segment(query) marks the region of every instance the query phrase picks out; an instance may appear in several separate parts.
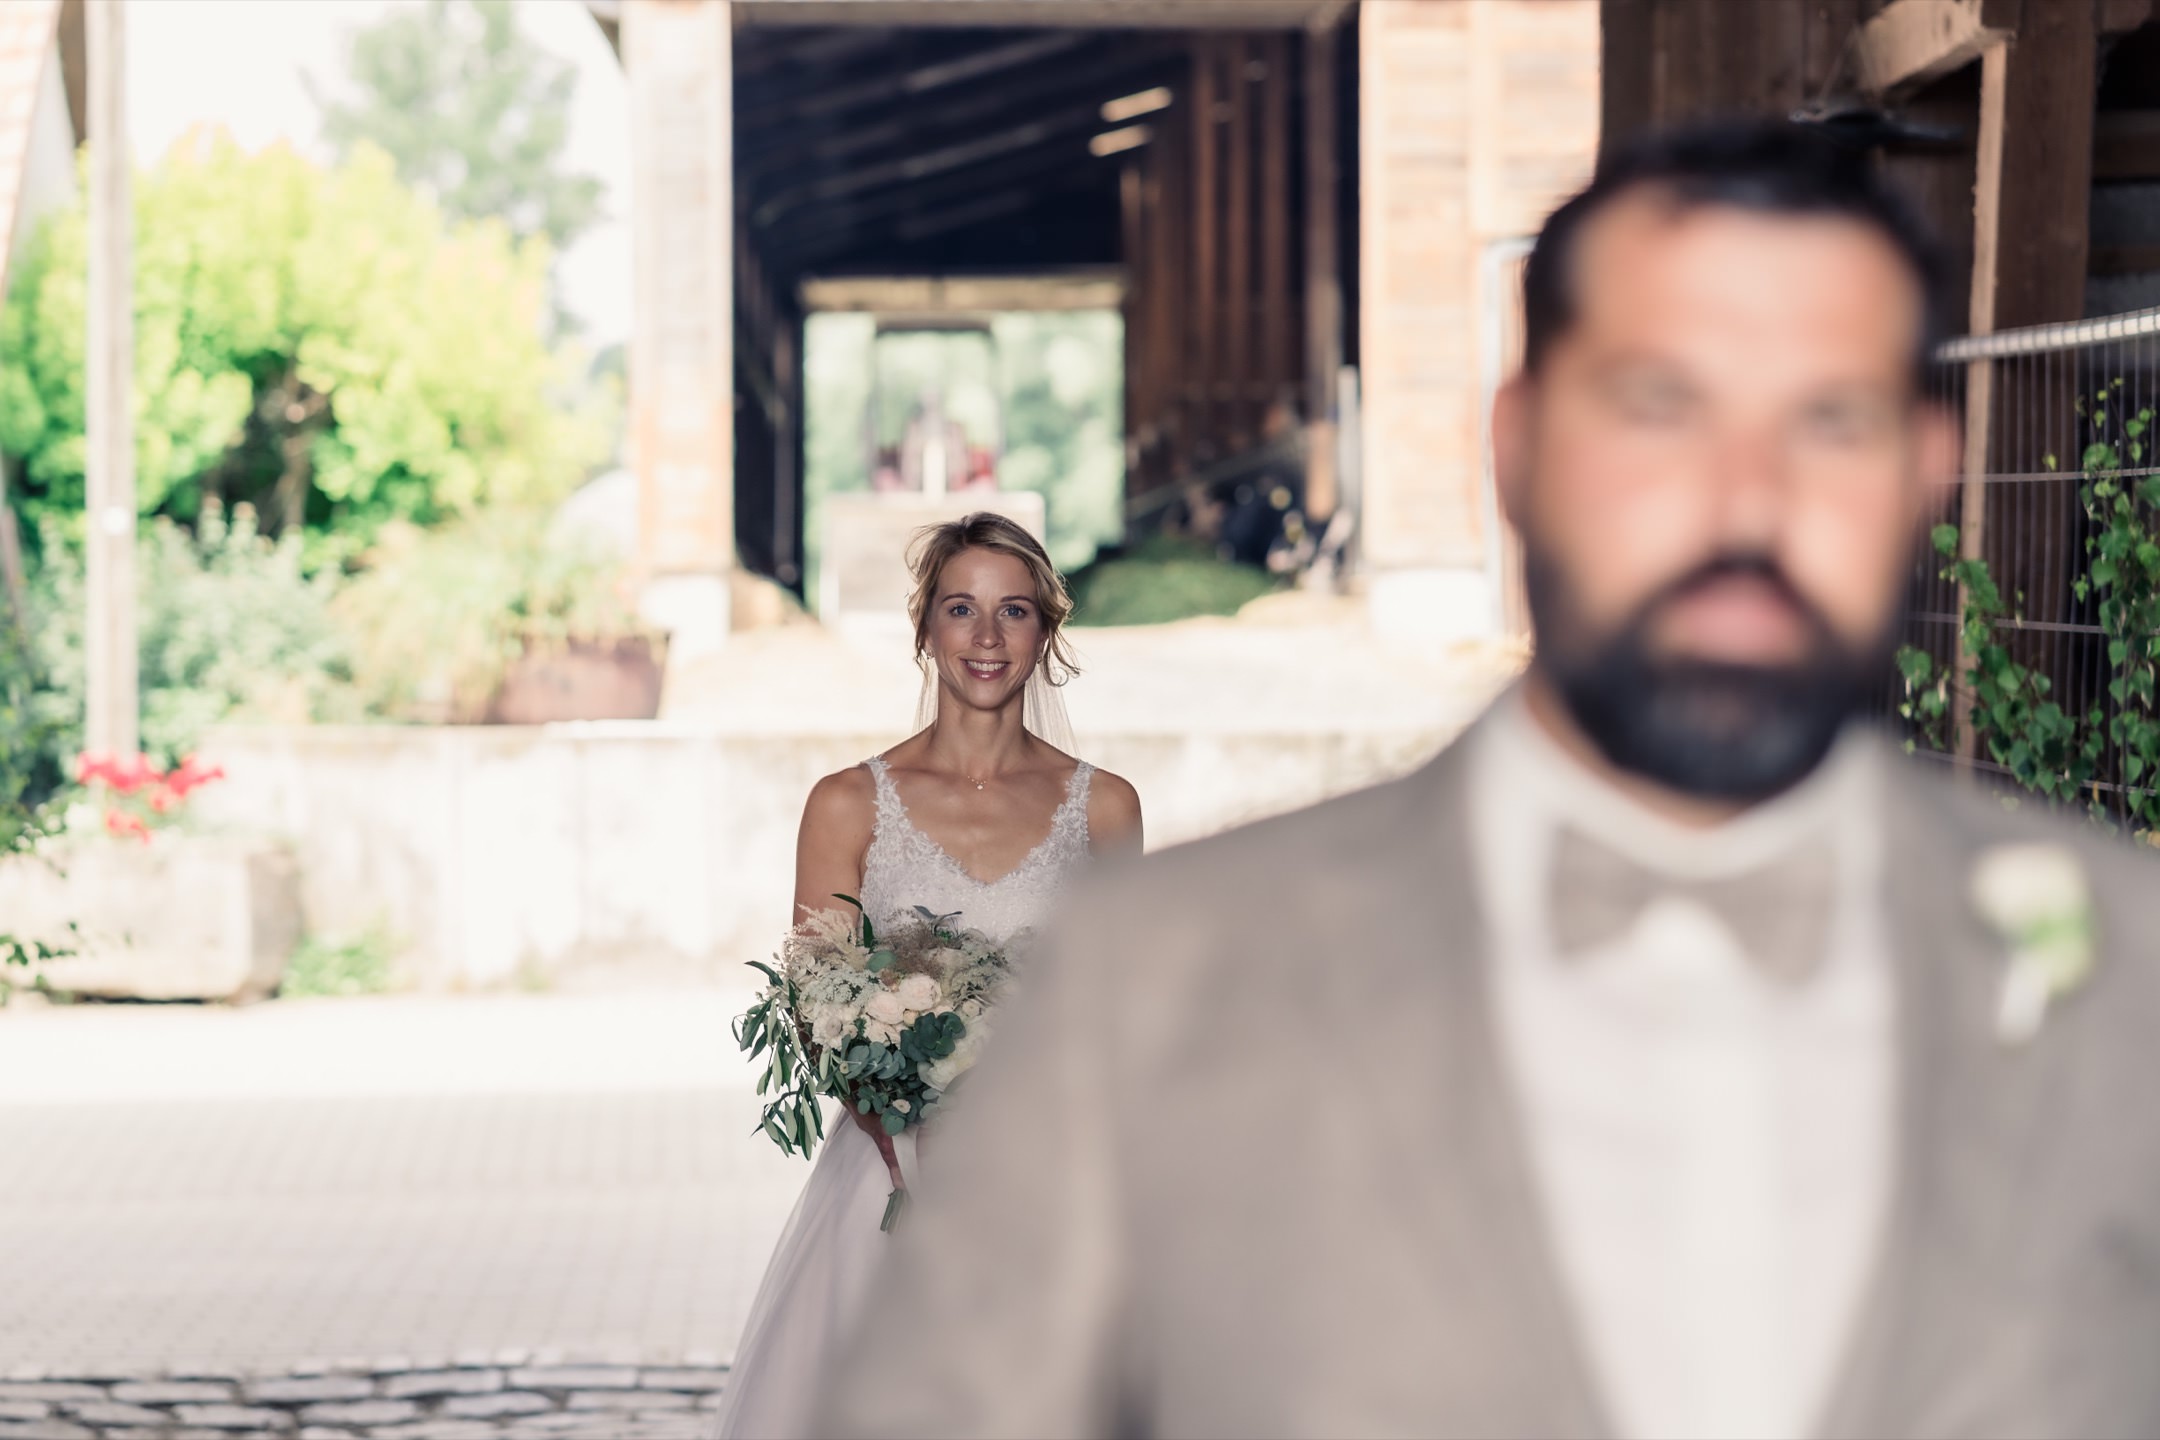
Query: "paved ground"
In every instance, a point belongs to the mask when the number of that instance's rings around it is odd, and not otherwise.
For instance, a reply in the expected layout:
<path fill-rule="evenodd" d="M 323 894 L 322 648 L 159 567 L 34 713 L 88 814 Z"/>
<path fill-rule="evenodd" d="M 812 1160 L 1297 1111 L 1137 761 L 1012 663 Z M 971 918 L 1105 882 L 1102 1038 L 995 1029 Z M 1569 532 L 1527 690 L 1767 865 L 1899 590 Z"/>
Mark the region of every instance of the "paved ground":
<path fill-rule="evenodd" d="M 195 1365 L 263 1370 L 352 1360 L 437 1364 L 517 1352 L 542 1359 L 707 1364 L 730 1356 L 766 1256 L 807 1167 L 750 1138 L 755 1103 L 724 1026 L 740 995 L 699 993 L 282 1002 L 237 1011 L 180 1007 L 91 1007 L 0 1011 L 0 1311 L 0 1370 L 128 1374 Z"/>
<path fill-rule="evenodd" d="M 730 1357 L 771 1244 L 808 1169 L 750 1136 L 756 1104 L 726 1027 L 744 995 L 712 992 L 280 1002 L 244 1010 L 140 1006 L 0 1010 L 0 1370 L 83 1376 L 198 1370 L 391 1372 L 431 1366 L 583 1362 L 708 1365 Z M 1081 733 L 1155 729 L 1452 729 L 1512 672 L 1520 656 L 1499 645 L 1419 652 L 1371 634 L 1348 608 L 1292 595 L 1242 619 L 1078 635 L 1089 673 L 1070 694 Z M 838 637 L 807 626 L 745 636 L 703 670 L 672 677 L 669 714 L 756 731 L 855 730 L 911 712 L 916 680 L 904 637 Z"/>

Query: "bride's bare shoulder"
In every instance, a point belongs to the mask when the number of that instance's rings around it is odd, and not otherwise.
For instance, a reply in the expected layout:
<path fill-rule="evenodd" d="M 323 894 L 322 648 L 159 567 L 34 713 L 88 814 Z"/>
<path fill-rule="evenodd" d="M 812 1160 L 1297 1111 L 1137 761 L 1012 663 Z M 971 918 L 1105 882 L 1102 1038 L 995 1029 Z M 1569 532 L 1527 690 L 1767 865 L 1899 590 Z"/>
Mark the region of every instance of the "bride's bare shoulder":
<path fill-rule="evenodd" d="M 1136 788 L 1123 776 L 1097 768 L 1090 779 L 1087 803 L 1090 848 L 1099 854 L 1142 847 L 1143 840 L 1143 820 L 1140 798 Z"/>
<path fill-rule="evenodd" d="M 822 777 L 812 788 L 805 804 L 802 827 L 805 835 L 818 834 L 838 837 L 869 833 L 874 829 L 877 803 L 875 779 L 867 765 L 858 764 Z"/>

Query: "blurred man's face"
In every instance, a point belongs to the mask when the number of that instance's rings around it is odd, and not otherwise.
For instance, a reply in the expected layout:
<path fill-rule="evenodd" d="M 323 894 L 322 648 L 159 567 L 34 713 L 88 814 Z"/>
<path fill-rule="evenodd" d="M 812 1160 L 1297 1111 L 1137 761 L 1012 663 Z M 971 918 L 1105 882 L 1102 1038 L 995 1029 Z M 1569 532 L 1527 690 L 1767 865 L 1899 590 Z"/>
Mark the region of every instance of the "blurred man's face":
<path fill-rule="evenodd" d="M 1649 191 L 1617 200 L 1583 228 L 1573 261 L 1574 324 L 1552 342 L 1539 376 L 1508 385 L 1495 411 L 1495 445 L 1504 505 L 1522 535 L 1538 651 L 1534 674 L 1616 766 L 1691 795 L 1740 801 L 1775 794 L 1811 771 L 1888 662 L 1912 545 L 1934 489 L 1954 468 L 1955 436 L 1948 418 L 1913 395 L 1910 361 L 1922 327 L 1921 287 L 1890 242 L 1862 223 L 1704 206 L 1681 210 Z"/>

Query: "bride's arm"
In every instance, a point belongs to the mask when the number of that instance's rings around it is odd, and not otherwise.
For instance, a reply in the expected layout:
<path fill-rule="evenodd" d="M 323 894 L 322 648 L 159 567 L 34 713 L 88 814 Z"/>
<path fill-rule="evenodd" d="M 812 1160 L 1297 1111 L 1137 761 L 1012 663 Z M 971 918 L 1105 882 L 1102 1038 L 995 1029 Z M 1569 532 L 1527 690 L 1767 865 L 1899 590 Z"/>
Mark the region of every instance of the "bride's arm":
<path fill-rule="evenodd" d="M 844 908 L 835 895 L 859 895 L 864 859 L 874 833 L 876 800 L 873 780 L 866 770 L 856 767 L 820 779 L 806 802 L 799 834 L 792 923 L 812 911 Z"/>
<path fill-rule="evenodd" d="M 797 922 L 811 911 L 845 908 L 838 895 L 860 896 L 864 860 L 875 831 L 876 801 L 875 782 L 865 769 L 858 767 L 820 779 L 807 800 L 799 833 L 793 917 Z M 866 1134 L 883 1143 L 885 1136 L 877 1119 L 850 1111 L 849 1116 Z"/>
<path fill-rule="evenodd" d="M 1136 789 L 1124 777 L 1098 770 L 1091 783 L 1088 798 L 1088 823 L 1091 855 L 1102 856 L 1141 851 L 1144 842 L 1141 806 Z"/>

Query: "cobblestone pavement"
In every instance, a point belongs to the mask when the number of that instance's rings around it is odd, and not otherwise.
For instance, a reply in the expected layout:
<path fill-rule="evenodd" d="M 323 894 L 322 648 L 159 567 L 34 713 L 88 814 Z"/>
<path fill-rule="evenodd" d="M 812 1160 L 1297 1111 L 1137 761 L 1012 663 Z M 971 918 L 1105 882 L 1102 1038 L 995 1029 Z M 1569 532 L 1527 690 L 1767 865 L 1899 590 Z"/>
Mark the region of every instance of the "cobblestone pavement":
<path fill-rule="evenodd" d="M 755 1101 L 725 1025 L 742 995 L 707 993 L 277 1002 L 238 1011 L 175 1006 L 9 1008 L 0 1028 L 0 1379 L 23 1385 L 63 1378 L 394 1371 L 477 1362 L 713 1367 L 729 1358 L 768 1252 L 808 1168 L 751 1139 Z M 0 1395 L 0 1426 L 63 1424 L 65 1417 L 28 1414 L 37 1397 Z"/>
<path fill-rule="evenodd" d="M 196 1367 L 147 1378 L 118 1379 L 98 1371 L 34 1380 L 0 1381 L 0 1436 L 16 1440 L 353 1440 L 701 1440 L 710 1434 L 727 1373 L 723 1368 L 549 1364 L 512 1356 L 416 1370 L 357 1365 L 309 1366 L 298 1372 L 260 1374 Z"/>

